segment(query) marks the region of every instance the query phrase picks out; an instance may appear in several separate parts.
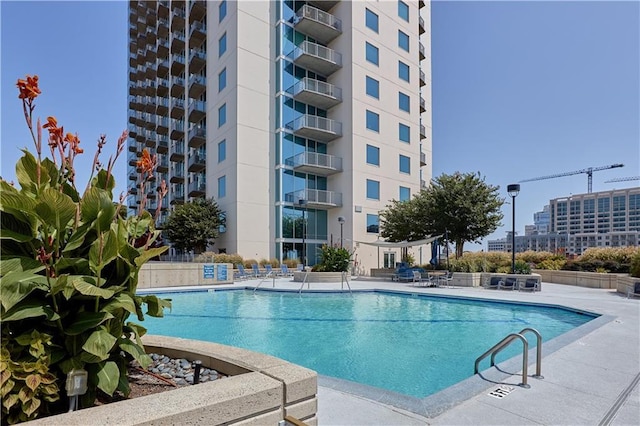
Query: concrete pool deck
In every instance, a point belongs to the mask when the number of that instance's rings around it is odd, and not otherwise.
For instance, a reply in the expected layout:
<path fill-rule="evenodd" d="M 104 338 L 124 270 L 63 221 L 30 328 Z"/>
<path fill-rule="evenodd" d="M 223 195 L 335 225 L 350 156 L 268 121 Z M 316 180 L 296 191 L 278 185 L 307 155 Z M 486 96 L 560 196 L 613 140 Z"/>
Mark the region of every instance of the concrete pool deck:
<path fill-rule="evenodd" d="M 422 408 L 397 402 L 385 392 L 330 378 L 320 378 L 318 393 L 318 420 L 320 425 L 462 425 L 499 424 L 640 425 L 640 299 L 628 299 L 614 290 L 594 289 L 548 283 L 543 283 L 543 291 L 534 293 L 513 291 L 487 290 L 480 288 L 424 288 L 396 282 L 367 279 L 350 281 L 351 288 L 357 290 L 371 289 L 410 291 L 418 293 L 559 305 L 604 315 L 597 319 L 548 343 L 543 343 L 542 373 L 544 379 L 529 378 L 530 389 L 517 386 L 521 381 L 521 360 L 513 359 L 499 365 L 501 372 L 494 367 L 472 378 L 424 400 Z M 260 288 L 299 290 L 300 283 L 285 279 L 263 282 Z M 341 283 L 311 283 L 311 290 L 341 290 Z M 249 280 L 215 288 L 253 288 L 260 280 Z M 508 386 L 509 393 L 499 399 L 488 394 L 500 386 Z M 535 373 L 535 356 L 529 355 L 529 376 Z M 496 342 L 487 342 L 487 348 Z"/>

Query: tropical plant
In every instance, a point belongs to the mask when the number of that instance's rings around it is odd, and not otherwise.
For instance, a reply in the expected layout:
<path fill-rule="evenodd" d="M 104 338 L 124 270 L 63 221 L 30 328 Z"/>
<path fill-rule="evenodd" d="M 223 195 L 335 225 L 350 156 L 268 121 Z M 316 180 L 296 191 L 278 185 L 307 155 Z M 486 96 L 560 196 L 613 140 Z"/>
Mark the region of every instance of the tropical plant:
<path fill-rule="evenodd" d="M 92 406 L 99 390 L 111 396 L 117 390 L 128 395 L 127 363 L 134 359 L 144 366 L 150 362 L 139 339 L 147 330 L 128 320 L 131 314 L 144 321 L 143 307 L 152 316 L 161 316 L 170 303 L 153 295 L 137 296 L 136 291 L 140 268 L 149 259 L 162 253 L 166 248 L 150 248 L 161 232 L 154 230 L 154 218 L 141 208 L 139 214 L 125 219 L 120 214 L 124 196 L 116 206 L 111 199 L 114 186 L 113 167 L 126 142 L 126 130 L 118 139 L 116 153 L 103 168 L 98 158 L 107 140 L 104 135 L 99 138 L 88 184 L 82 194 L 76 189 L 74 159 L 83 152 L 78 135 L 65 132 L 53 116 L 43 125 L 34 123 L 35 98 L 40 94 L 37 76 L 28 76 L 17 84 L 26 122 L 35 146 L 36 157 L 25 148 L 16 166 L 16 176 L 20 189 L 0 178 L 0 280 L 2 343 L 0 366 L 3 422 L 13 423 L 34 418 L 43 413 L 63 411 L 67 401 L 60 391 L 69 372 L 77 368 L 88 371 L 88 390 L 80 399 L 80 407 Z M 137 165 L 145 185 L 151 184 L 155 157 L 145 153 Z M 46 144 L 50 149 L 52 158 L 43 158 L 43 129 L 49 133 Z"/>
<path fill-rule="evenodd" d="M 320 262 L 313 267 L 312 271 L 323 272 L 346 272 L 348 270 L 352 255 L 347 248 L 327 245 L 323 245 L 320 249 Z"/>
<path fill-rule="evenodd" d="M 381 236 L 393 241 L 418 240 L 433 235 L 448 233 L 449 239 L 455 243 L 457 258 L 463 255 L 465 242 L 477 242 L 497 229 L 503 216 L 500 210 L 504 202 L 498 195 L 499 187 L 487 184 L 479 174 L 469 173 L 456 173 L 452 175 L 444 174 L 432 180 L 430 186 L 414 196 L 410 201 L 393 201 L 380 214 Z"/>
<path fill-rule="evenodd" d="M 176 249 L 187 251 L 193 251 L 197 254 L 202 253 L 206 250 L 208 246 L 213 244 L 215 240 L 218 236 L 220 227 L 225 225 L 225 220 L 216 202 L 212 199 L 197 199 L 193 201 L 186 203 L 175 208 L 168 218 L 164 229 L 167 236 Z"/>

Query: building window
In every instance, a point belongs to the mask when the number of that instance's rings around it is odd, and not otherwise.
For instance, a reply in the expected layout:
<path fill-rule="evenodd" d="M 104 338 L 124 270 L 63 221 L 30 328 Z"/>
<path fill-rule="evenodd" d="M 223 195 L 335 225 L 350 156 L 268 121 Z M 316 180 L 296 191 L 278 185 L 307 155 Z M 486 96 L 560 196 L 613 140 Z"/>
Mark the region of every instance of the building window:
<path fill-rule="evenodd" d="M 401 92 L 399 92 L 399 109 L 406 112 L 410 112 L 410 97 L 407 95 Z"/>
<path fill-rule="evenodd" d="M 379 53 L 378 48 L 371 44 L 367 42 L 366 43 L 366 60 L 376 65 L 379 65 Z"/>
<path fill-rule="evenodd" d="M 410 188 L 401 186 L 399 188 L 399 201 L 406 201 L 410 200 Z"/>
<path fill-rule="evenodd" d="M 379 219 L 378 215 L 371 214 L 367 214 L 366 216 L 367 224 L 367 233 L 378 233 L 379 231 Z"/>
<path fill-rule="evenodd" d="M 379 160 L 379 148 L 371 145 L 366 144 L 366 160 L 368 164 L 370 164 L 378 166 L 380 165 Z"/>
<path fill-rule="evenodd" d="M 406 156 L 403 155 L 399 155 L 399 170 L 401 173 L 405 173 L 410 174 L 410 158 Z"/>
<path fill-rule="evenodd" d="M 407 34 L 400 30 L 398 30 L 398 46 L 402 49 L 408 52 L 409 52 L 409 37 Z"/>
<path fill-rule="evenodd" d="M 222 141 L 218 143 L 218 164 L 226 159 L 226 140 L 222 140 Z"/>
<path fill-rule="evenodd" d="M 222 0 L 222 1 L 219 6 L 219 22 L 220 22 L 226 17 L 227 11 L 227 2 L 226 0 Z"/>
<path fill-rule="evenodd" d="M 367 76 L 366 79 L 366 94 L 373 97 L 377 99 L 379 99 L 379 82 L 371 77 Z"/>
<path fill-rule="evenodd" d="M 227 38 L 226 33 L 222 35 L 218 41 L 218 48 L 219 54 L 218 56 L 220 57 L 226 52 L 227 48 Z"/>
<path fill-rule="evenodd" d="M 376 132 L 379 132 L 379 114 L 375 113 L 371 111 L 367 110 L 366 113 L 366 125 L 367 129 L 372 130 Z"/>
<path fill-rule="evenodd" d="M 379 200 L 380 198 L 380 184 L 378 181 L 367 179 L 366 182 L 366 198 L 370 199 Z"/>
<path fill-rule="evenodd" d="M 409 65 L 406 64 L 399 60 L 398 65 L 398 74 L 399 78 L 407 82 L 410 82 L 410 69 Z"/>
<path fill-rule="evenodd" d="M 219 199 L 225 197 L 226 195 L 226 176 L 222 176 L 218 178 L 218 194 L 217 198 Z"/>
<path fill-rule="evenodd" d="M 364 9 L 366 10 L 366 17 L 365 21 L 366 27 L 372 30 L 377 33 L 378 33 L 379 29 L 378 28 L 378 15 L 368 9 Z"/>
<path fill-rule="evenodd" d="M 410 127 L 404 124 L 400 123 L 399 124 L 399 140 L 403 142 L 410 143 Z"/>
<path fill-rule="evenodd" d="M 405 3 L 403 1 L 399 0 L 398 3 L 398 16 L 408 22 L 409 22 L 409 6 Z"/>
<path fill-rule="evenodd" d="M 218 127 L 220 127 L 226 123 L 226 104 L 223 104 L 218 110 Z"/>
<path fill-rule="evenodd" d="M 219 73 L 218 78 L 218 90 L 219 92 L 223 90 L 226 86 L 227 82 L 226 81 L 226 68 L 225 68 Z"/>

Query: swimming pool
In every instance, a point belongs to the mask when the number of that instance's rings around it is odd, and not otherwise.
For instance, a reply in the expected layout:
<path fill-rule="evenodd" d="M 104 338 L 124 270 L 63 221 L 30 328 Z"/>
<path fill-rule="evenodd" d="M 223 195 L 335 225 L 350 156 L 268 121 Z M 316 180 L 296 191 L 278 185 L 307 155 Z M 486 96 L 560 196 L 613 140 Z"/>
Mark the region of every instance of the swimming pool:
<path fill-rule="evenodd" d="M 517 332 L 526 327 L 536 328 L 547 341 L 589 321 L 597 316 L 554 307 L 544 307 L 513 303 L 479 301 L 471 299 L 449 298 L 376 291 L 348 293 L 298 293 L 261 291 L 255 293 L 245 290 L 223 290 L 211 292 L 165 293 L 158 296 L 172 299 L 172 310 L 162 319 L 148 317 L 143 324 L 149 333 L 215 342 L 244 348 L 272 355 L 315 370 L 320 374 L 349 380 L 419 398 L 425 397 L 472 376 L 475 358 L 508 334 Z M 520 343 L 511 346 L 497 355 L 500 362 L 522 351 Z M 530 340 L 530 348 L 536 343 Z"/>

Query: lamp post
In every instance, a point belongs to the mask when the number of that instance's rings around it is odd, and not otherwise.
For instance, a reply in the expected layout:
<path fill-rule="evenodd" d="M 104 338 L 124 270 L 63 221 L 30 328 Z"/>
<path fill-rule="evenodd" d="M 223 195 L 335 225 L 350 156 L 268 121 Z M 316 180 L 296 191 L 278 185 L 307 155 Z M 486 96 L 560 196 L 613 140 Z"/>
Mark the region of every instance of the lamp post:
<path fill-rule="evenodd" d="M 343 248 L 343 226 L 345 222 L 345 218 L 343 216 L 339 216 L 338 219 L 338 221 L 340 225 L 340 248 Z"/>
<path fill-rule="evenodd" d="M 515 197 L 519 194 L 520 188 L 520 184 L 511 184 L 507 186 L 507 190 L 508 194 L 512 197 L 512 253 L 512 274 L 515 274 Z"/>
<path fill-rule="evenodd" d="M 305 257 L 305 248 L 306 226 L 306 222 L 305 217 L 307 201 L 304 199 L 300 199 L 298 202 L 302 210 L 302 244 L 301 259 L 303 266 L 303 270 L 306 266 Z"/>

